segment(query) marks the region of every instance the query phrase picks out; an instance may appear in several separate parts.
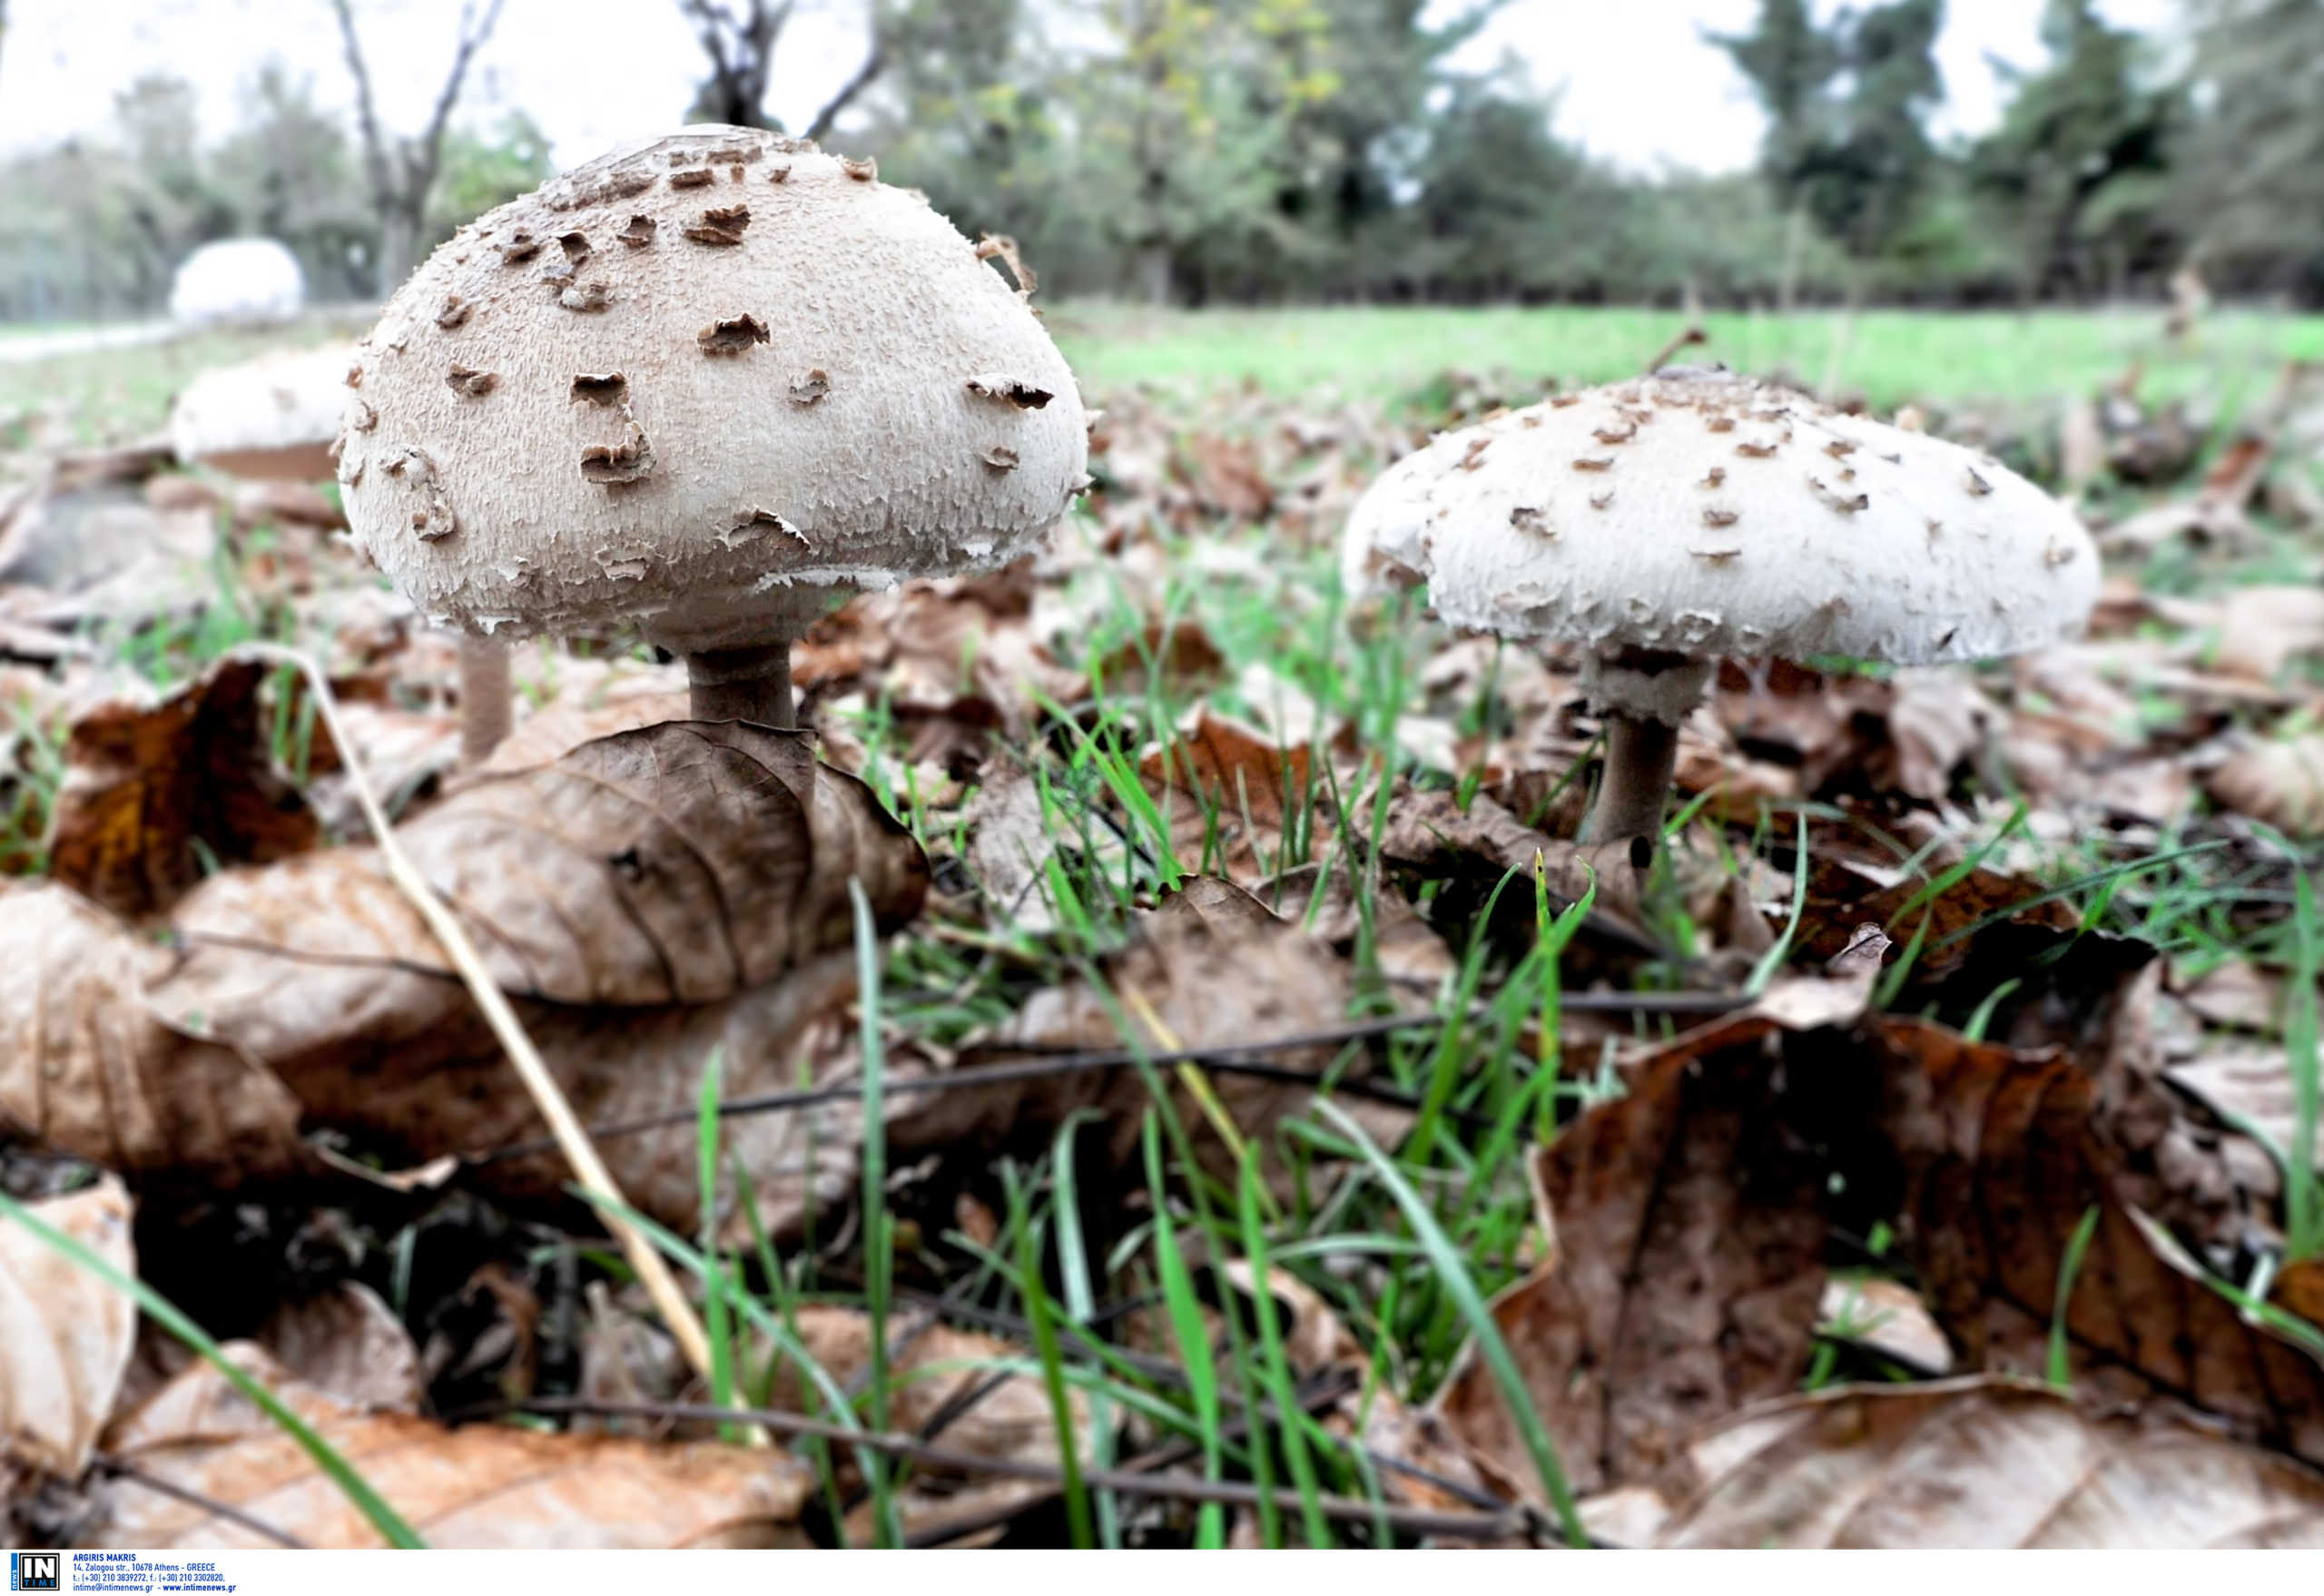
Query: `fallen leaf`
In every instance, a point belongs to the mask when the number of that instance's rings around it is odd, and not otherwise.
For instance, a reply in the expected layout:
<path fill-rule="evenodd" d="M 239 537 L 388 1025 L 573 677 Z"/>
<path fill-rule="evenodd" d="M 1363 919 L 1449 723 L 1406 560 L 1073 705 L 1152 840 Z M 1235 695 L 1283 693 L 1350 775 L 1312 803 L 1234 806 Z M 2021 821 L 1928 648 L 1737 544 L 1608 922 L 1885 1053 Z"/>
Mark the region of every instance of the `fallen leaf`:
<path fill-rule="evenodd" d="M 1897 1281 L 1875 1275 L 1828 1279 L 1819 1306 L 1819 1335 L 1851 1342 L 1872 1353 L 1893 1359 L 1907 1370 L 1925 1374 L 1949 1374 L 1953 1362 L 1951 1347 L 1917 1292 Z"/>
<path fill-rule="evenodd" d="M 261 721 L 260 689 L 272 666 L 231 655 L 192 681 L 160 697 L 115 700 L 78 715 L 71 729 L 48 835 L 51 874 L 120 914 L 133 916 L 166 909 L 204 872 L 203 852 L 219 862 L 266 862 L 310 849 L 318 837 L 315 819 L 293 788 L 274 773 Z"/>
<path fill-rule="evenodd" d="M 2225 1124 L 2257 1137 L 2276 1154 L 2288 1158 L 2297 1143 L 2297 1093 L 2293 1062 L 2284 1047 L 2230 1046 L 2209 1049 L 2193 1060 L 2165 1066 L 2162 1074 L 2171 1083 L 2204 1104 Z M 2324 1175 L 2324 1140 L 2313 1151 L 2317 1170 Z"/>
<path fill-rule="evenodd" d="M 1649 1055 L 1627 1071 L 1628 1093 L 1588 1110 L 1537 1156 L 1534 1171 L 1551 1256 L 1538 1271 L 1494 1298 L 1492 1311 L 1577 1493 L 1648 1481 L 1677 1459 L 1689 1433 L 1742 1404 L 1794 1389 L 1807 1367 L 1824 1283 L 1826 1166 L 1798 1134 L 1792 1084 L 1766 1059 L 1766 1041 L 1780 1029 L 1773 1019 L 1748 1013 L 1698 1029 Z M 1503 1488 L 1540 1499 L 1540 1485 L 1493 1378 L 1472 1347 L 1433 1404 L 1452 1431 Z"/>
<path fill-rule="evenodd" d="M 2183 1425 L 2094 1415 L 2044 1388 L 1973 1377 L 1905 1387 L 1851 1387 L 1768 1404 L 1734 1415 L 1692 1441 L 1689 1462 L 1701 1481 L 1700 1493 L 1662 1526 L 1653 1544 L 1665 1547 L 2147 1549 L 2324 1546 L 2324 1476 L 2287 1459 Z"/>
<path fill-rule="evenodd" d="M 294 1378 L 337 1402 L 362 1410 L 417 1413 L 424 1395 L 419 1353 L 403 1324 L 374 1292 L 356 1281 L 340 1281 L 315 1295 L 279 1303 L 252 1338 Z"/>
<path fill-rule="evenodd" d="M 2203 784 L 2215 802 L 2300 839 L 2324 834 L 2324 735 L 2310 735 L 2282 742 L 2261 743 L 2239 752 L 2207 773 Z"/>
<path fill-rule="evenodd" d="M 78 1478 L 110 1413 L 134 1342 L 137 1315 L 133 1301 L 19 1224 L 0 1217 L 0 1501 L 6 1501 L 40 1475 Z M 119 1179 L 107 1176 L 79 1192 L 27 1205 L 34 1216 L 97 1255 L 123 1275 L 134 1275 L 130 1199 Z"/>
<path fill-rule="evenodd" d="M 1310 827 L 1303 848 L 1297 839 L 1302 817 L 1312 817 L 1322 797 L 1310 746 L 1283 746 L 1257 728 L 1198 707 L 1167 741 L 1142 755 L 1138 774 L 1167 823 L 1173 850 L 1184 868 L 1228 875 L 1243 885 L 1309 860 L 1320 828 Z"/>
<path fill-rule="evenodd" d="M 317 1430 L 430 1545 L 440 1548 L 596 1550 L 804 1545 L 796 1520 L 813 1483 L 811 1470 L 783 1452 L 709 1444 L 658 1445 L 615 1436 L 549 1433 L 488 1424 L 455 1429 L 402 1414 L 363 1414 L 296 1380 L 254 1345 L 233 1342 L 226 1354 Z M 206 1361 L 193 1365 L 106 1433 L 105 1451 L 135 1469 L 105 1485 L 106 1515 L 86 1543 L 104 1547 L 264 1547 L 280 1543 L 200 1503 L 204 1501 L 232 1508 L 312 1548 L 364 1548 L 382 1545 L 379 1534 L 300 1445 Z M 198 1500 L 163 1493 L 140 1476 L 175 1487 Z"/>
<path fill-rule="evenodd" d="M 125 1175 L 227 1187 L 251 1177 L 278 1177 L 314 1167 L 298 1136 L 300 1105 L 278 1079 L 228 1047 L 173 1036 L 144 1006 L 143 986 L 169 966 L 169 955 L 64 886 L 43 883 L 0 889 L 0 1125 L 32 1142 L 89 1159 Z"/>

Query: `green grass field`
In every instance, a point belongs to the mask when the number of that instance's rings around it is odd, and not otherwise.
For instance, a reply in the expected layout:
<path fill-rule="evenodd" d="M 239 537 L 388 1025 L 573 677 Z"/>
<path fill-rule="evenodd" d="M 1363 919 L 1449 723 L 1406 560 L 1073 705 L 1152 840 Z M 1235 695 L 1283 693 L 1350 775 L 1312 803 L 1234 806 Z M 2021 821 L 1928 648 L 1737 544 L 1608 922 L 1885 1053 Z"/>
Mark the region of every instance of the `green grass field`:
<path fill-rule="evenodd" d="M 1824 310 L 1789 315 L 1717 313 L 1705 320 L 1710 341 L 1687 356 L 1862 393 L 1883 411 L 1913 400 L 1947 409 L 1987 405 L 2020 408 L 2092 390 L 2139 364 L 2143 395 L 2201 399 L 2230 414 L 2288 359 L 2324 360 L 2324 318 L 2242 310 L 2218 313 L 2182 348 L 2165 339 L 2159 308 L 2084 311 L 2045 310 L 2030 313 L 1876 310 L 1853 319 Z M 1047 321 L 1092 393 L 1143 379 L 1201 388 L 1253 381 L 1277 392 L 1393 400 L 1414 393 L 1449 369 L 1576 386 L 1634 374 L 1685 325 L 1677 311 L 1630 308 L 1317 308 L 1181 311 L 1073 300 L 1047 308 Z M 284 343 L 310 343 L 359 329 L 316 321 L 281 334 L 214 332 L 169 343 L 0 365 L 0 418 L 38 408 L 70 415 L 86 438 L 134 437 L 161 426 L 172 395 L 199 370 Z"/>

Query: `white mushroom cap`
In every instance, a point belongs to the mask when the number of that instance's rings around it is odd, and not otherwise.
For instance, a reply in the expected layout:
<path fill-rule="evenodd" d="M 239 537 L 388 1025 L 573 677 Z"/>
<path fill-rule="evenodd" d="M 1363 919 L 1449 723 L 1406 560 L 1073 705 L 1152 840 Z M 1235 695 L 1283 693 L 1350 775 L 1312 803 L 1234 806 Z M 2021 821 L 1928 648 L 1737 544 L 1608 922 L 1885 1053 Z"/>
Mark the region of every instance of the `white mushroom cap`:
<path fill-rule="evenodd" d="M 212 241 L 194 250 L 178 267 L 173 277 L 169 311 L 172 319 L 182 322 L 267 322 L 296 316 L 305 303 L 305 279 L 297 256 L 285 245 L 273 238 L 250 237 Z"/>
<path fill-rule="evenodd" d="M 1442 436 L 1383 475 L 1357 504 L 1345 532 L 1344 566 L 1352 591 L 1389 574 L 1426 581 L 1434 609 L 1453 626 L 1579 643 L 1604 655 L 1630 646 L 1684 655 L 1801 658 L 1827 655 L 1915 664 L 1995 657 L 2043 645 L 2080 630 L 2096 600 L 2101 561 L 2080 520 L 2051 496 L 1986 457 L 1942 440 L 1838 412 L 1803 395 L 1718 370 L 1679 369 L 1559 399 Z"/>
<path fill-rule="evenodd" d="M 201 463 L 241 478 L 312 482 L 332 475 L 330 453 L 345 397 L 344 379 L 354 355 L 350 347 L 340 343 L 310 350 L 278 353 L 202 373 L 173 401 L 169 426 L 172 448 L 182 464 Z"/>
<path fill-rule="evenodd" d="M 481 218 L 439 248 L 389 304 L 350 376 L 340 475 L 354 534 L 423 612 L 471 630 L 531 635 L 635 618 L 652 640 L 685 653 L 765 641 L 773 618 L 812 613 L 823 591 L 1004 564 L 1040 542 L 1086 481 L 1087 429 L 1071 372 L 1018 292 L 918 193 L 880 185 L 871 168 L 763 132 L 711 125 L 622 147 Z"/>

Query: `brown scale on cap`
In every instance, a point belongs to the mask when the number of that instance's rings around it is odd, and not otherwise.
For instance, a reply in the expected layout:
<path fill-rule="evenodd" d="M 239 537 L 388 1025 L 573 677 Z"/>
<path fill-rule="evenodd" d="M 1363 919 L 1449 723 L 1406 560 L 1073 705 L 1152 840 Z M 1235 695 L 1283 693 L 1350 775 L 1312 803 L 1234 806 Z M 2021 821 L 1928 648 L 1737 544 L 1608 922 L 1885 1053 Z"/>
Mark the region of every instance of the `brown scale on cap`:
<path fill-rule="evenodd" d="M 747 205 L 737 205 L 704 210 L 697 222 L 684 229 L 684 236 L 691 241 L 710 246 L 729 247 L 739 245 L 752 218 Z"/>
<path fill-rule="evenodd" d="M 1733 526 L 1739 520 L 1739 511 L 1718 507 L 1706 507 L 1702 512 L 1702 520 L 1706 526 L 1715 528 L 1722 528 Z"/>
<path fill-rule="evenodd" d="M 1604 472 L 1611 469 L 1615 461 L 1610 457 L 1580 457 L 1571 460 L 1572 469 L 1581 472 Z"/>
<path fill-rule="evenodd" d="M 542 248 L 542 241 L 528 230 L 520 228 L 514 231 L 506 241 L 494 246 L 501 257 L 504 265 L 514 266 L 527 262 L 538 255 Z"/>
<path fill-rule="evenodd" d="M 567 261 L 576 265 L 586 261 L 594 251 L 585 233 L 576 230 L 561 234 L 556 241 Z"/>
<path fill-rule="evenodd" d="M 653 217 L 641 213 L 631 215 L 624 229 L 615 235 L 622 243 L 633 249 L 643 248 L 653 243 L 657 229 L 657 224 Z"/>
<path fill-rule="evenodd" d="M 704 354 L 714 357 L 741 355 L 757 345 L 768 343 L 772 336 L 767 325 L 755 317 L 746 313 L 737 317 L 720 320 L 700 331 L 695 339 Z"/>
<path fill-rule="evenodd" d="M 584 313 L 602 312 L 612 301 L 611 291 L 605 281 L 594 281 L 586 284 L 578 284 L 565 288 L 557 297 L 557 302 L 566 310 Z"/>
<path fill-rule="evenodd" d="M 1512 527 L 1533 535 L 1548 538 L 1554 538 L 1556 534 L 1546 510 L 1542 507 L 1520 505 L 1512 507 L 1510 512 L 1510 522 Z"/>
<path fill-rule="evenodd" d="M 450 368 L 447 377 L 448 385 L 457 393 L 466 398 L 480 398 L 491 392 L 497 383 L 497 374 L 456 364 Z"/>
<path fill-rule="evenodd" d="M 572 379 L 569 395 L 573 401 L 612 407 L 625 403 L 627 393 L 627 379 L 621 372 L 601 374 L 576 374 Z"/>
<path fill-rule="evenodd" d="M 474 307 L 466 299 L 456 293 L 446 297 L 434 320 L 439 329 L 449 330 L 458 328 L 469 319 Z"/>
<path fill-rule="evenodd" d="M 687 190 L 707 186 L 714 181 L 714 174 L 705 167 L 675 172 L 670 176 L 670 184 L 674 189 Z"/>
<path fill-rule="evenodd" d="M 1725 468 L 1718 466 L 1713 466 L 1707 471 L 1706 476 L 1696 484 L 1699 488 L 1716 489 L 1725 483 L 1727 473 Z"/>
<path fill-rule="evenodd" d="M 580 461 L 580 472 L 585 480 L 608 487 L 628 486 L 642 480 L 652 472 L 656 463 L 655 453 L 645 435 L 632 418 L 628 423 L 628 437 L 620 445 L 595 446 L 584 449 Z"/>
<path fill-rule="evenodd" d="M 988 467 L 998 471 L 1015 470 L 1020 463 L 1019 457 L 1017 451 L 1005 446 L 995 446 L 980 453 L 978 458 Z"/>
<path fill-rule="evenodd" d="M 827 373 L 822 368 L 812 368 L 793 376 L 789 383 L 788 397 L 792 404 L 803 408 L 815 405 L 829 394 L 832 386 Z"/>
<path fill-rule="evenodd" d="M 1022 409 L 1039 409 L 1045 408 L 1055 396 L 1049 390 L 1014 378 L 992 376 L 979 376 L 966 379 L 964 386 L 969 393 Z"/>
<path fill-rule="evenodd" d="M 860 182 L 872 182 L 877 180 L 877 163 L 874 158 L 842 158 L 840 163 L 842 171 L 849 179 Z"/>

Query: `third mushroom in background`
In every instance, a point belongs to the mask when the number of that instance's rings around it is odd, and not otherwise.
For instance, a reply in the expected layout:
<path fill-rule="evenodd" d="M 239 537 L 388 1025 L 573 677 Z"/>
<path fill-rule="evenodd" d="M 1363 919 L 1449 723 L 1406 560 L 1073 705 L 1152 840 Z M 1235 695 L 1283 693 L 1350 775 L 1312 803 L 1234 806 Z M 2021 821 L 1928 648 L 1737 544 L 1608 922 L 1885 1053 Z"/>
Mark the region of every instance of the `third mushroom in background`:
<path fill-rule="evenodd" d="M 388 305 L 353 369 L 339 471 L 353 533 L 422 611 L 473 633 L 524 637 L 634 621 L 646 638 L 685 657 L 696 718 L 793 724 L 788 646 L 838 596 L 903 579 L 999 566 L 1038 546 L 1086 482 L 1086 424 L 1071 372 L 1019 292 L 917 192 L 886 186 L 808 143 L 754 130 L 706 125 L 621 147 L 480 218 L 438 249 Z"/>
<path fill-rule="evenodd" d="M 1841 413 L 1804 395 L 1715 369 L 1670 368 L 1641 379 L 1557 399 L 1442 436 L 1383 475 L 1360 500 L 1347 527 L 1344 563 L 1352 591 L 1383 579 L 1425 582 L 1434 611 L 1450 626 L 1583 646 L 1585 689 L 1607 724 L 1606 774 L 1583 836 L 1594 843 L 1658 835 L 1676 758 L 1678 728 L 1700 700 L 1717 657 L 1866 660 L 1913 665 L 1992 658 L 2043 646 L 2080 631 L 2099 591 L 2099 557 L 2082 523 L 2053 497 L 1986 457 L 1936 438 Z"/>

